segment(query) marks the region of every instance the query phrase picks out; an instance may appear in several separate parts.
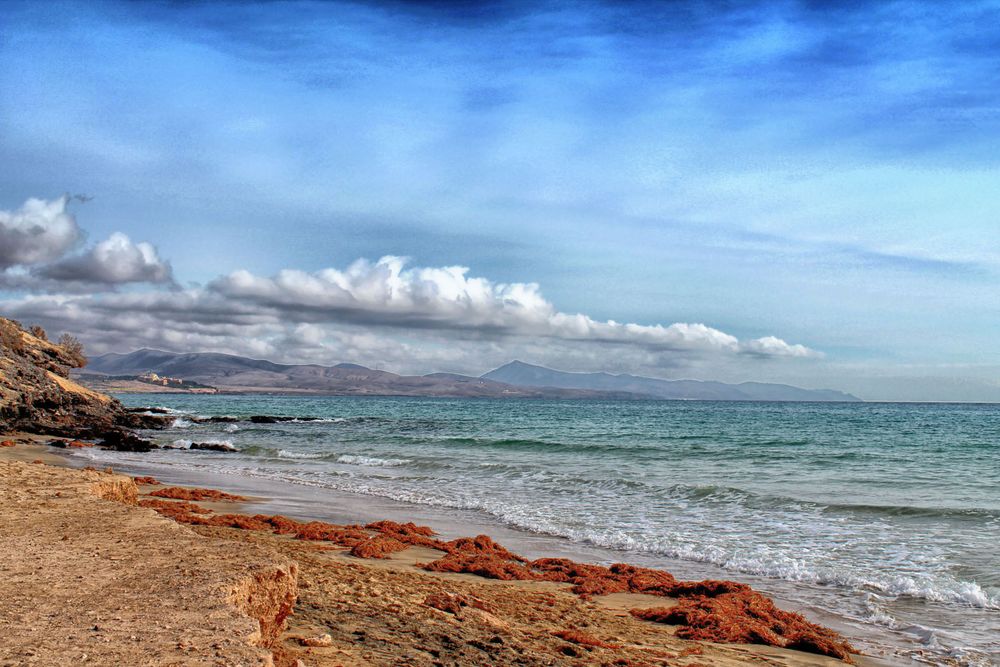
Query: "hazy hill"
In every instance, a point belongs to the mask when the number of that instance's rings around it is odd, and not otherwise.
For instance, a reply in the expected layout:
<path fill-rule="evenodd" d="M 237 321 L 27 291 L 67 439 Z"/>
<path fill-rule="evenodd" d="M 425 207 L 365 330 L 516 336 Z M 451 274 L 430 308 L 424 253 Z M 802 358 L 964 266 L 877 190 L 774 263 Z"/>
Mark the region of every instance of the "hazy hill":
<path fill-rule="evenodd" d="M 484 378 L 517 386 L 532 387 L 550 387 L 627 392 L 663 399 L 739 400 L 760 401 L 860 401 L 857 397 L 842 392 L 830 390 L 808 390 L 788 385 L 750 382 L 739 384 L 729 384 L 720 382 L 691 380 L 667 380 L 624 374 L 563 372 L 518 361 L 514 361 L 481 376 Z"/>
<path fill-rule="evenodd" d="M 557 398 L 629 398 L 624 392 L 579 389 L 514 386 L 488 379 L 439 372 L 423 376 L 404 376 L 348 363 L 332 366 L 279 364 L 232 355 L 215 353 L 192 353 L 180 354 L 147 349 L 143 349 L 127 354 L 107 354 L 91 359 L 86 372 L 114 376 L 138 375 L 151 371 L 160 375 L 192 381 L 230 391 L 249 391 L 304 392 L 339 395 L 368 395 Z"/>
<path fill-rule="evenodd" d="M 641 398 L 727 400 L 844 401 L 858 401 L 856 397 L 841 392 L 826 390 L 808 390 L 786 385 L 759 383 L 731 384 L 690 380 L 664 380 L 638 376 L 563 372 L 515 361 L 477 378 L 453 373 L 435 373 L 419 376 L 406 376 L 349 363 L 332 366 L 282 364 L 219 353 L 176 353 L 143 349 L 127 354 L 108 354 L 92 358 L 86 372 L 115 376 L 138 375 L 151 371 L 161 375 L 209 385 L 224 391 L 295 392 L 347 395 L 454 396 L 549 398 Z"/>

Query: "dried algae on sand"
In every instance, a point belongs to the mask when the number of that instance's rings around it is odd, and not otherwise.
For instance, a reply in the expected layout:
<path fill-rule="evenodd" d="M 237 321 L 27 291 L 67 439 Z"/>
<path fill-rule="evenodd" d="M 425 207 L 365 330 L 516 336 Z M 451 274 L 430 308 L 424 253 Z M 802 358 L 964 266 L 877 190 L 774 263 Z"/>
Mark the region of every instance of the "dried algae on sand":
<path fill-rule="evenodd" d="M 701 641 L 768 645 L 822 655 L 851 663 L 854 648 L 838 633 L 811 622 L 799 614 L 778 609 L 770 599 L 741 583 L 726 581 L 679 582 L 668 572 L 619 563 L 608 567 L 555 558 L 529 560 L 504 548 L 486 535 L 442 541 L 428 527 L 385 521 L 360 526 L 298 521 L 283 516 L 226 514 L 210 514 L 170 506 L 156 509 L 180 522 L 198 526 L 226 527 L 291 536 L 299 540 L 326 542 L 349 550 L 352 556 L 363 559 L 387 559 L 412 547 L 431 548 L 438 557 L 417 566 L 430 573 L 474 575 L 481 578 L 504 581 L 544 582 L 569 585 L 569 590 L 585 601 L 604 595 L 621 593 L 670 598 L 673 605 L 633 610 L 634 618 L 676 626 L 677 637 Z M 428 606 L 454 613 L 467 606 L 460 597 L 431 597 Z"/>

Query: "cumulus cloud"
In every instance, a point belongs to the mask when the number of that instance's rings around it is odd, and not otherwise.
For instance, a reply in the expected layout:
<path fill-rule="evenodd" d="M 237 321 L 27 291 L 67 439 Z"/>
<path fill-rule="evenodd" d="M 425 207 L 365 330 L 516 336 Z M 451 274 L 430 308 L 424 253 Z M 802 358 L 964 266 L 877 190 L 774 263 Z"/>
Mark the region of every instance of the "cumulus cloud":
<path fill-rule="evenodd" d="M 54 200 L 29 199 L 16 211 L 0 211 L 0 289 L 58 292 L 91 292 L 131 283 L 173 283 L 171 265 L 159 257 L 156 250 L 151 244 L 143 242 L 135 243 L 125 234 L 118 232 L 80 254 L 70 254 L 85 236 L 67 206 L 71 199 L 90 200 L 82 195 L 65 195 Z"/>
<path fill-rule="evenodd" d="M 470 275 L 466 267 L 408 268 L 403 258 L 386 257 L 376 262 L 358 261 L 343 270 L 329 269 L 314 273 L 289 270 L 267 278 L 243 270 L 221 277 L 206 287 L 181 290 L 125 292 L 83 296 L 60 294 L 30 296 L 0 304 L 5 312 L 21 319 L 79 333 L 97 352 L 149 346 L 178 350 L 210 350 L 254 355 L 281 361 L 326 363 L 345 360 L 371 364 L 391 364 L 395 370 L 447 370 L 470 372 L 518 358 L 580 369 L 630 371 L 646 368 L 672 372 L 698 372 L 703 361 L 769 359 L 819 356 L 808 348 L 773 337 L 745 340 L 703 324 L 682 323 L 649 325 L 598 321 L 586 315 L 559 312 L 542 294 L 537 284 L 497 283 Z"/>
<path fill-rule="evenodd" d="M 572 341 L 633 345 L 665 350 L 741 353 L 764 357 L 813 357 L 817 353 L 801 345 L 792 345 L 774 336 L 741 342 L 737 337 L 700 323 L 683 323 L 647 325 L 596 320 L 584 314 L 569 314 L 558 311 L 542 294 L 537 283 L 494 283 L 484 278 L 470 277 L 467 267 L 406 268 L 406 259 L 389 255 L 374 263 L 360 259 L 345 270 L 327 269 L 314 273 L 286 270 L 273 277 L 261 277 L 246 271 L 237 271 L 213 282 L 208 288 L 216 294 L 278 312 L 295 321 L 331 321 L 426 329 L 477 332 L 485 336 L 535 336 Z"/>
<path fill-rule="evenodd" d="M 739 350 L 745 354 L 762 357 L 793 357 L 802 358 L 819 357 L 823 355 L 818 352 L 800 344 L 790 344 L 779 338 L 771 336 L 744 341 L 739 344 Z"/>
<path fill-rule="evenodd" d="M 29 199 L 18 209 L 12 211 L 0 210 L 0 270 L 18 266 L 30 266 L 58 259 L 72 249 L 81 239 L 83 234 L 73 215 L 66 210 L 70 198 L 68 194 L 51 201 L 33 198 Z"/>
<path fill-rule="evenodd" d="M 109 285 L 141 282 L 156 283 L 172 282 L 172 272 L 170 264 L 159 257 L 156 250 L 151 244 L 144 242 L 135 243 L 125 234 L 116 231 L 107 239 L 99 243 L 82 255 L 66 258 L 37 270 L 38 275 L 52 280 L 61 281 L 105 284 Z"/>

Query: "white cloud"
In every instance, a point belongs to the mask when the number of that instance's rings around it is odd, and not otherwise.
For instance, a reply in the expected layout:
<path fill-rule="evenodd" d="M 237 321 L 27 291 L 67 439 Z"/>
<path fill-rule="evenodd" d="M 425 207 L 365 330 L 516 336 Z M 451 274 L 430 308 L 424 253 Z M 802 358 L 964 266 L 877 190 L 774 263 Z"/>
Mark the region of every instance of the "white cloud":
<path fill-rule="evenodd" d="M 0 210 L 0 270 L 23 265 L 34 265 L 58 259 L 74 247 L 82 237 L 82 232 L 73 215 L 67 212 L 68 194 L 51 201 L 33 198 L 27 200 L 19 209 L 12 211 Z"/>
<path fill-rule="evenodd" d="M 126 234 L 118 232 L 80 254 L 69 254 L 85 236 L 74 216 L 66 209 L 71 197 L 65 195 L 52 201 L 30 198 L 16 211 L 0 211 L 0 287 L 12 290 L 60 292 L 92 292 L 127 283 L 173 283 L 171 265 L 159 257 L 155 248 L 147 242 L 134 243 Z"/>
<path fill-rule="evenodd" d="M 374 263 L 360 259 L 345 270 L 328 269 L 313 273 L 287 269 L 270 278 L 257 276 L 247 271 L 237 271 L 210 284 L 210 290 L 227 298 L 278 312 L 295 321 L 352 323 L 478 333 L 483 336 L 534 336 L 572 341 L 632 345 L 654 349 L 702 352 L 743 353 L 766 357 L 808 357 L 817 354 L 804 346 L 789 344 L 774 336 L 742 342 L 732 335 L 700 323 L 676 323 L 664 326 L 598 321 L 586 315 L 559 312 L 541 293 L 537 283 L 494 283 L 486 279 L 468 276 L 468 267 L 406 268 L 406 259 L 389 255 Z"/>
<path fill-rule="evenodd" d="M 796 357 L 800 358 L 821 357 L 821 353 L 799 344 L 790 344 L 779 338 L 772 336 L 760 338 L 741 342 L 739 346 L 741 352 L 755 356 L 768 357 Z"/>
<path fill-rule="evenodd" d="M 98 295 L 34 295 L 0 304 L 3 313 L 28 322 L 39 322 L 54 331 L 70 331 L 83 338 L 91 352 L 123 351 L 145 346 L 181 351 L 220 351 L 286 362 L 327 364 L 347 360 L 404 372 L 450 371 L 476 374 L 516 358 L 572 370 L 645 371 L 667 376 L 694 376 L 759 368 L 763 360 L 820 356 L 810 349 L 771 337 L 741 341 L 736 337 L 703 324 L 648 325 L 597 321 L 587 315 L 560 313 L 533 284 L 500 284 L 470 276 L 464 267 L 407 268 L 403 259 L 389 256 L 373 263 L 359 260 L 343 271 L 330 269 L 314 273 L 288 270 L 268 279 L 242 271 L 223 277 L 204 288 L 166 291 L 117 292 Z"/>
<path fill-rule="evenodd" d="M 105 284 L 109 285 L 145 282 L 154 283 L 172 282 L 172 271 L 169 263 L 161 259 L 152 245 L 145 242 L 133 243 L 127 235 L 116 231 L 107 239 L 99 243 L 82 255 L 66 258 L 37 270 L 40 276 L 58 281 Z"/>

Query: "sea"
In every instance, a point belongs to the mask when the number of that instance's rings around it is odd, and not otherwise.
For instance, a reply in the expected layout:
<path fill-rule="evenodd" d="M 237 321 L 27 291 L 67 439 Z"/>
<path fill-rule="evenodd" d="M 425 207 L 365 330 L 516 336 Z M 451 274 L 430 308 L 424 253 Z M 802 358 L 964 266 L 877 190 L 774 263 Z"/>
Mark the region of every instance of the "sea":
<path fill-rule="evenodd" d="M 165 408 L 175 418 L 170 429 L 146 433 L 160 444 L 178 447 L 143 454 L 85 450 L 73 454 L 78 464 L 110 465 L 176 482 L 209 480 L 216 487 L 254 492 L 272 498 L 267 509 L 300 516 L 352 522 L 385 518 L 416 519 L 449 536 L 485 531 L 528 557 L 562 555 L 600 563 L 625 562 L 667 569 L 684 578 L 729 578 L 750 583 L 786 607 L 839 630 L 882 664 L 1000 665 L 1000 405 L 940 404 L 546 400 L 155 394 L 118 395 L 127 406 Z M 189 443 L 230 443 L 236 453 L 187 450 Z M 296 417 L 295 421 L 252 423 L 252 415 Z M 239 418 L 227 423 L 197 423 L 194 419 L 213 416 Z"/>

